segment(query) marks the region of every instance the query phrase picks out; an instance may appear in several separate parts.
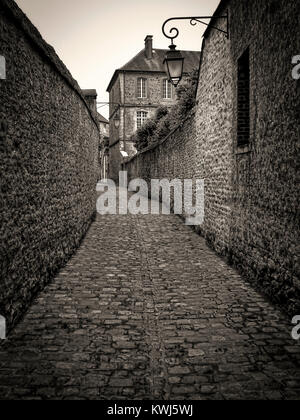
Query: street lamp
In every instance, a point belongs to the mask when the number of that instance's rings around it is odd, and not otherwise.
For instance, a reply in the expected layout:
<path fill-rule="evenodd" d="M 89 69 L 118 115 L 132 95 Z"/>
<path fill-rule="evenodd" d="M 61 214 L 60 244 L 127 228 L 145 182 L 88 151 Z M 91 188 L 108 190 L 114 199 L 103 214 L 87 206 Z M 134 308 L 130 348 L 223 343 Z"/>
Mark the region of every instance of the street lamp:
<path fill-rule="evenodd" d="M 120 119 L 119 112 L 117 112 L 114 117 L 113 119 L 114 121 L 114 125 L 117 130 L 120 126 Z"/>
<path fill-rule="evenodd" d="M 109 116 L 109 120 L 112 121 L 110 120 L 114 121 L 114 125 L 117 130 L 120 126 L 120 118 L 119 111 L 121 106 L 120 103 L 110 102 L 97 102 L 98 105 L 102 105 L 100 107 L 111 105 L 115 105 L 117 106 L 115 109 L 115 110 L 112 115 Z"/>
<path fill-rule="evenodd" d="M 168 34 L 165 29 L 167 24 L 172 21 L 177 20 L 189 20 L 191 25 L 194 26 L 198 23 L 200 23 L 210 27 L 226 35 L 229 40 L 229 16 L 227 11 L 227 14 L 222 16 L 212 16 L 190 17 L 177 17 L 171 18 L 165 21 L 162 28 L 162 31 L 165 37 L 171 40 L 170 50 L 166 54 L 164 61 L 165 70 L 169 80 L 176 88 L 181 80 L 183 75 L 184 69 L 184 58 L 179 50 L 176 50 L 176 46 L 173 41 L 179 36 L 179 30 L 174 27 L 170 29 Z M 227 24 L 226 30 L 217 27 L 211 23 L 204 22 L 203 19 L 210 19 L 214 20 L 225 19 Z"/>
<path fill-rule="evenodd" d="M 181 53 L 180 51 L 176 50 L 176 45 L 173 44 L 169 46 L 170 49 L 166 54 L 164 61 L 164 64 L 166 72 L 168 76 L 168 79 L 175 87 L 176 88 L 180 82 L 182 78 L 183 74 L 184 58 Z"/>

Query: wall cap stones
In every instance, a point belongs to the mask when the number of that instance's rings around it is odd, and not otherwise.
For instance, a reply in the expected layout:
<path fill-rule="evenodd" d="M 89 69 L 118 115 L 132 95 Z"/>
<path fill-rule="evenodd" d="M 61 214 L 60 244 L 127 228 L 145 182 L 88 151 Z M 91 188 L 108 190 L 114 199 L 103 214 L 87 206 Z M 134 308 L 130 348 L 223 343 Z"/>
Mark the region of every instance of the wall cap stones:
<path fill-rule="evenodd" d="M 131 162 L 136 159 L 140 155 L 144 154 L 157 148 L 161 145 L 168 141 L 170 137 L 184 126 L 186 122 L 195 116 L 196 109 L 196 105 L 190 112 L 187 117 L 180 122 L 165 138 L 158 142 L 152 145 L 151 145 L 137 153 L 136 155 L 131 158 L 126 160 L 126 164 Z"/>

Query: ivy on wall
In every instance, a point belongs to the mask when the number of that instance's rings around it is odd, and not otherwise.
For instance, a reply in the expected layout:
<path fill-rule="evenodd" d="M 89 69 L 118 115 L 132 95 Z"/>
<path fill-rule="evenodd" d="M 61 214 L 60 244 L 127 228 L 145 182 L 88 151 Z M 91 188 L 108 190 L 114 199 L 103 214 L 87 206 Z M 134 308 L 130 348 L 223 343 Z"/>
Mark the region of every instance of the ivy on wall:
<path fill-rule="evenodd" d="M 196 93 L 198 78 L 198 70 L 195 70 L 190 73 L 183 83 L 178 86 L 177 91 L 178 100 L 176 105 L 170 108 L 165 106 L 162 106 L 158 108 L 154 117 L 146 121 L 146 122 L 137 132 L 134 138 L 135 144 L 138 151 L 141 151 L 154 144 L 158 143 L 162 140 L 183 121 L 194 107 L 196 103 Z"/>

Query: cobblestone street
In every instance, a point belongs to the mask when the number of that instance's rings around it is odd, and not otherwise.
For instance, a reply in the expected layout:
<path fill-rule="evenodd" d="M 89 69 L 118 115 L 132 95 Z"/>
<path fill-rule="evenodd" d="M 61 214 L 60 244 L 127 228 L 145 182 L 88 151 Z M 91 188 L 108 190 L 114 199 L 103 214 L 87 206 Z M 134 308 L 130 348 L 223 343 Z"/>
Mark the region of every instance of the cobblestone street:
<path fill-rule="evenodd" d="M 234 270 L 228 266 L 209 249 L 202 238 L 175 216 L 98 216 L 79 250 L 57 277 L 38 297 L 23 320 L 0 346 L 0 399 L 20 399 L 176 399 L 300 399 L 300 343 L 291 339 L 291 322 L 256 292 Z"/>

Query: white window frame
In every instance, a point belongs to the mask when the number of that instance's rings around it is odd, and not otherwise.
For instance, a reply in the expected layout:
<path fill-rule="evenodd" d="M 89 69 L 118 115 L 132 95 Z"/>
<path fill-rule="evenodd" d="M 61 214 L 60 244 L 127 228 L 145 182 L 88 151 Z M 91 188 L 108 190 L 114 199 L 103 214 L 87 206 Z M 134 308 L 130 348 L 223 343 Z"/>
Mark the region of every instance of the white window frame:
<path fill-rule="evenodd" d="M 171 82 L 167 79 L 164 79 L 163 82 L 163 99 L 167 99 L 172 100 L 173 98 L 173 91 Z"/>
<path fill-rule="evenodd" d="M 148 112 L 144 111 L 137 111 L 137 130 L 141 128 L 145 123 L 148 118 Z"/>
<path fill-rule="evenodd" d="M 139 77 L 137 80 L 137 96 L 140 100 L 141 99 L 147 98 L 147 79 L 145 78 Z"/>

